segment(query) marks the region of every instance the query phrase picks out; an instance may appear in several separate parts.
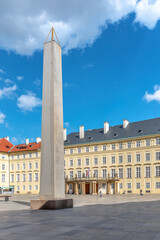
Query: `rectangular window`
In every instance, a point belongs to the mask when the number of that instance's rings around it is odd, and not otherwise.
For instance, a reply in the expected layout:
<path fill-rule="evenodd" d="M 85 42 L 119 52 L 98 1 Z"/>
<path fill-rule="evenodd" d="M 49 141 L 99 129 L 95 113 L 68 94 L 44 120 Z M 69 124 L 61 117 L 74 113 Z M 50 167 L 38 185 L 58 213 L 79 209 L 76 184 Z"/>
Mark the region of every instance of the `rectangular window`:
<path fill-rule="evenodd" d="M 141 141 L 139 140 L 137 141 L 136 142 L 136 147 L 140 147 L 141 145 Z"/>
<path fill-rule="evenodd" d="M 94 177 L 98 178 L 98 170 L 94 170 Z"/>
<path fill-rule="evenodd" d="M 107 146 L 105 145 L 103 145 L 103 151 L 106 151 L 107 150 Z"/>
<path fill-rule="evenodd" d="M 123 189 L 123 183 L 119 183 L 119 189 Z"/>
<path fill-rule="evenodd" d="M 115 164 L 115 156 L 111 156 L 111 163 L 114 164 Z"/>
<path fill-rule="evenodd" d="M 119 178 L 123 178 L 123 168 L 119 168 Z"/>
<path fill-rule="evenodd" d="M 106 157 L 103 157 L 103 164 L 106 164 Z"/>
<path fill-rule="evenodd" d="M 2 164 L 2 170 L 5 170 L 5 164 Z"/>
<path fill-rule="evenodd" d="M 98 158 L 96 156 L 94 159 L 94 165 L 98 165 Z"/>
<path fill-rule="evenodd" d="M 5 174 L 2 174 L 2 182 L 5 182 Z"/>
<path fill-rule="evenodd" d="M 16 174 L 16 182 L 20 182 L 20 174 Z"/>
<path fill-rule="evenodd" d="M 137 153 L 136 156 L 136 161 L 139 162 L 140 162 L 140 153 Z"/>
<path fill-rule="evenodd" d="M 150 189 L 150 182 L 146 182 L 146 189 Z"/>
<path fill-rule="evenodd" d="M 32 173 L 29 173 L 28 176 L 28 181 L 31 182 L 32 180 Z"/>
<path fill-rule="evenodd" d="M 20 187 L 18 185 L 17 188 L 18 192 L 20 189 Z"/>
<path fill-rule="evenodd" d="M 107 178 L 107 171 L 108 170 L 104 169 L 102 171 L 102 178 Z"/>
<path fill-rule="evenodd" d="M 128 148 L 131 148 L 131 142 L 128 142 L 127 144 Z"/>
<path fill-rule="evenodd" d="M 22 174 L 22 182 L 25 182 L 26 180 L 26 174 Z"/>
<path fill-rule="evenodd" d="M 19 159 L 19 153 L 17 156 L 17 159 Z"/>
<path fill-rule="evenodd" d="M 29 157 L 30 158 L 32 158 L 32 154 L 30 152 Z"/>
<path fill-rule="evenodd" d="M 127 186 L 128 189 L 131 189 L 131 183 L 128 183 Z"/>
<path fill-rule="evenodd" d="M 14 158 L 13 154 L 11 157 L 12 161 Z"/>
<path fill-rule="evenodd" d="M 73 160 L 70 160 L 70 167 L 73 167 Z"/>
<path fill-rule="evenodd" d="M 146 167 L 146 172 L 145 170 L 146 176 L 147 177 L 151 177 L 151 174 L 150 167 Z"/>
<path fill-rule="evenodd" d="M 160 152 L 156 152 L 156 160 L 160 160 Z"/>
<path fill-rule="evenodd" d="M 38 185 L 35 185 L 35 190 L 38 190 Z"/>
<path fill-rule="evenodd" d="M 111 176 L 113 179 L 116 175 L 116 170 L 115 169 L 111 169 Z"/>
<path fill-rule="evenodd" d="M 156 166 L 156 177 L 160 177 L 160 166 Z"/>
<path fill-rule="evenodd" d="M 140 167 L 136 167 L 136 177 L 139 178 L 141 177 L 141 168 Z"/>
<path fill-rule="evenodd" d="M 23 165 L 23 170 L 25 170 L 26 166 L 24 162 L 23 164 L 22 167 Z"/>
<path fill-rule="evenodd" d="M 150 153 L 146 153 L 146 161 L 150 161 Z"/>
<path fill-rule="evenodd" d="M 14 166 L 15 165 L 11 164 L 11 170 L 14 170 Z"/>
<path fill-rule="evenodd" d="M 157 138 L 156 141 L 156 145 L 160 145 L 160 138 Z"/>
<path fill-rule="evenodd" d="M 86 166 L 90 165 L 89 164 L 89 158 L 86 158 Z"/>
<path fill-rule="evenodd" d="M 70 152 L 70 154 L 73 154 L 73 149 L 71 147 Z"/>
<path fill-rule="evenodd" d="M 20 165 L 18 163 L 17 165 L 17 170 L 19 170 L 20 169 Z"/>
<path fill-rule="evenodd" d="M 94 146 L 94 151 L 97 152 L 98 150 L 98 146 Z"/>
<path fill-rule="evenodd" d="M 151 143 L 150 139 L 147 139 L 146 142 L 146 146 L 150 146 L 150 141 Z"/>
<path fill-rule="evenodd" d="M 35 162 L 35 169 L 38 169 L 38 162 Z"/>
<path fill-rule="evenodd" d="M 132 176 L 132 168 L 127 168 L 127 178 L 131 178 Z"/>
<path fill-rule="evenodd" d="M 23 190 L 25 190 L 25 185 L 23 185 Z"/>
<path fill-rule="evenodd" d="M 35 155 L 35 157 L 38 157 L 38 152 L 36 152 Z M 64 154 L 65 154 L 65 153 L 64 152 Z"/>
<path fill-rule="evenodd" d="M 11 182 L 14 182 L 14 174 L 11 174 Z"/>
<path fill-rule="evenodd" d="M 123 163 L 123 156 L 121 154 L 119 157 L 119 163 Z"/>
<path fill-rule="evenodd" d="M 5 159 L 5 155 L 2 155 L 2 159 Z"/>
<path fill-rule="evenodd" d="M 86 152 L 89 152 L 90 149 L 89 146 L 86 146 Z"/>
<path fill-rule="evenodd" d="M 23 154 L 23 158 L 27 157 L 25 156 L 27 155 Z"/>
<path fill-rule="evenodd" d="M 32 163 L 29 163 L 29 169 L 32 169 Z"/>
<path fill-rule="evenodd" d="M 78 159 L 78 166 L 81 166 L 81 159 Z"/>
<path fill-rule="evenodd" d="M 123 149 L 123 143 L 119 143 L 119 149 Z"/>
<path fill-rule="evenodd" d="M 38 177 L 38 173 L 35 173 L 34 179 L 36 183 L 37 181 L 38 183 L 39 178 Z"/>
<path fill-rule="evenodd" d="M 64 159 L 64 168 L 66 165 L 66 161 Z"/>
<path fill-rule="evenodd" d="M 137 189 L 140 189 L 140 183 L 137 183 L 136 185 Z"/>
<path fill-rule="evenodd" d="M 115 150 L 115 144 L 112 144 L 112 150 Z"/>
<path fill-rule="evenodd" d="M 79 171 L 77 172 L 78 178 L 81 178 L 81 171 Z"/>
<path fill-rule="evenodd" d="M 78 153 L 81 153 L 81 148 L 79 146 L 78 151 Z"/>
<path fill-rule="evenodd" d="M 159 189 L 160 189 L 160 182 L 156 182 L 156 188 Z"/>
<path fill-rule="evenodd" d="M 64 156 L 66 154 L 66 150 L 64 148 Z"/>
<path fill-rule="evenodd" d="M 70 171 L 70 179 L 73 179 L 73 171 Z"/>
<path fill-rule="evenodd" d="M 131 163 L 131 154 L 127 155 L 127 162 L 130 163 Z"/>
<path fill-rule="evenodd" d="M 29 189 L 31 192 L 32 188 L 32 187 L 33 186 L 29 185 Z"/>

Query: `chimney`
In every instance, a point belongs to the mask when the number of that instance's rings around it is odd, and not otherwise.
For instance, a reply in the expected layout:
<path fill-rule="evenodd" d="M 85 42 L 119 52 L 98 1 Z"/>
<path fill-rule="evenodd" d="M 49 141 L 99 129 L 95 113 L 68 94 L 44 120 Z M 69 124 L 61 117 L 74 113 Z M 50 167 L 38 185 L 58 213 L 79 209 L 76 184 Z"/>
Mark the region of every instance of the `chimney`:
<path fill-rule="evenodd" d="M 67 129 L 65 127 L 63 130 L 63 138 L 65 142 L 67 139 Z"/>
<path fill-rule="evenodd" d="M 30 144 L 29 143 L 29 138 L 26 138 L 26 145 Z"/>
<path fill-rule="evenodd" d="M 41 142 L 41 138 L 40 137 L 36 137 L 36 143 L 37 143 Z"/>
<path fill-rule="evenodd" d="M 7 139 L 5 140 L 9 141 L 9 136 L 8 136 L 4 138 Z"/>
<path fill-rule="evenodd" d="M 123 128 L 126 128 L 128 126 L 129 122 L 128 120 L 124 119 L 123 122 Z"/>
<path fill-rule="evenodd" d="M 104 122 L 104 134 L 106 134 L 109 130 L 109 123 L 108 122 Z"/>
<path fill-rule="evenodd" d="M 84 126 L 80 126 L 79 129 L 79 137 L 80 139 L 84 138 Z"/>

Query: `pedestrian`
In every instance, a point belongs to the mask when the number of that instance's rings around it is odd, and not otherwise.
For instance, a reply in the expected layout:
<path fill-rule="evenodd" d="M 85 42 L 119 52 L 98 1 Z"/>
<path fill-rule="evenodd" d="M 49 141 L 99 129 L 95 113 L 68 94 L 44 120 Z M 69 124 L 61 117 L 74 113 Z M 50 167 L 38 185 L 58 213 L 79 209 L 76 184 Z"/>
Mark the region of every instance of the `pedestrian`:
<path fill-rule="evenodd" d="M 142 189 L 140 189 L 140 196 L 143 196 Z"/>
<path fill-rule="evenodd" d="M 100 189 L 100 197 L 102 197 L 102 191 Z"/>

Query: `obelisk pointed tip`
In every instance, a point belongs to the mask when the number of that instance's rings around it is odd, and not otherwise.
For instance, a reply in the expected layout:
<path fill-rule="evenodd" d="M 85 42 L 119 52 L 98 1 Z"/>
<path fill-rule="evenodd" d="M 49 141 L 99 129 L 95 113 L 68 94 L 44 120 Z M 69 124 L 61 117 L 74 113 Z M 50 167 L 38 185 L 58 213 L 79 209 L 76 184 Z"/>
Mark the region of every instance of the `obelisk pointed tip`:
<path fill-rule="evenodd" d="M 51 36 L 51 41 L 56 41 L 59 46 L 60 46 L 60 42 L 59 41 L 56 33 L 53 26 L 52 27 L 50 30 L 44 43 L 46 43 L 49 38 L 50 34 Z"/>

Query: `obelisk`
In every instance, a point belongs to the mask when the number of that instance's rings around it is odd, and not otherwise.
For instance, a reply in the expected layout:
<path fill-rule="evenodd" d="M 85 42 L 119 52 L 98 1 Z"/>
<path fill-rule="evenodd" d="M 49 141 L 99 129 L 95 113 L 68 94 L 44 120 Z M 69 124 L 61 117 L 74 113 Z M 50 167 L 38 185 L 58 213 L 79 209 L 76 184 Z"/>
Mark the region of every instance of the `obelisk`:
<path fill-rule="evenodd" d="M 53 28 L 52 28 L 44 44 L 43 67 L 43 87 L 42 110 L 42 133 L 41 156 L 41 163 L 40 186 L 40 199 L 31 201 L 31 209 L 57 209 L 64 208 L 73 207 L 73 199 L 65 199 L 65 195 L 64 164 L 64 152 L 63 129 L 63 111 L 62 88 L 62 72 L 61 47 L 58 40 L 57 36 Z M 47 41 L 50 34 L 51 34 L 51 41 Z"/>

